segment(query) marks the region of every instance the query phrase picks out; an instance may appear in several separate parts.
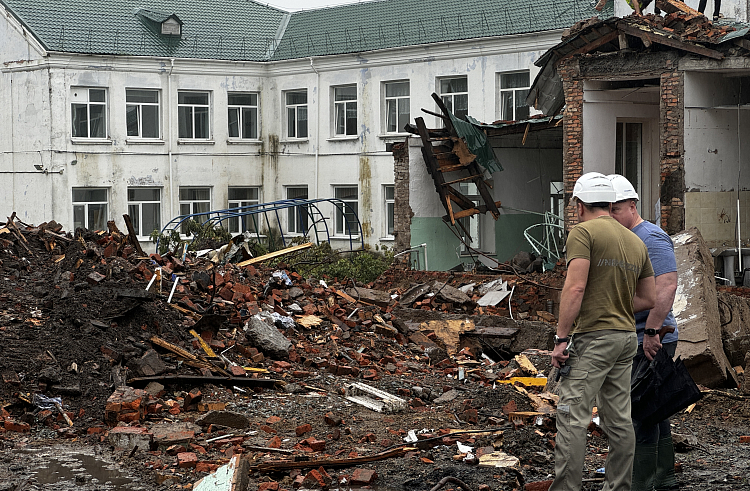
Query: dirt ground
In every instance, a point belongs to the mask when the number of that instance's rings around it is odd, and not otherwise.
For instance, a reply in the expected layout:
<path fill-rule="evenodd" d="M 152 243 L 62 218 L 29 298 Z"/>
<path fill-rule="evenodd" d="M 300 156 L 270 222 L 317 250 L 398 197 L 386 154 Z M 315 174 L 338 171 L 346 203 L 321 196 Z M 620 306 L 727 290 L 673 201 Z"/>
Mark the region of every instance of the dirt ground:
<path fill-rule="evenodd" d="M 473 307 L 453 305 L 450 312 L 376 308 L 366 305 L 340 307 L 359 321 L 347 331 L 321 314 L 334 286 L 316 294 L 317 282 L 295 279 L 295 286 L 305 287 L 301 306 L 314 305 L 324 322 L 310 329 L 298 327 L 283 332 L 294 344 L 287 364 L 269 357 L 254 363 L 230 349 L 225 356 L 243 365 L 270 371 L 260 376 L 283 381 L 274 389 L 243 388 L 227 384 L 167 385 L 158 401 L 179 406 L 188 392 L 199 387 L 204 402 L 226 403 L 225 410 L 244 414 L 250 422 L 246 428 L 205 428 L 183 446 L 214 466 L 224 464 L 232 454 L 241 452 L 252 465 L 291 458 L 298 460 L 367 456 L 405 445 L 404 439 L 412 429 L 423 439 L 403 456 L 355 466 L 361 469 L 375 469 L 378 477 L 372 484 L 383 489 L 428 491 L 445 476 L 457 477 L 472 489 L 521 490 L 527 483 L 551 479 L 554 465 L 554 414 L 524 416 L 517 413 L 539 409 L 527 392 L 538 395 L 542 388 L 520 387 L 498 382 L 519 368 L 510 352 L 506 359 L 489 361 L 459 355 L 440 363 L 432 362 L 421 345 L 375 333 L 359 311 L 380 315 L 389 326 L 397 321 L 416 322 L 449 313 L 456 317 L 481 313 Z M 104 408 L 122 372 L 152 347 L 149 340 L 154 334 L 194 352 L 188 330 L 196 320 L 166 304 L 168 289 L 144 295 L 146 280 L 135 271 L 140 259 L 102 256 L 102 235 L 83 234 L 83 240 L 59 241 L 51 248 L 31 232 L 25 233 L 33 255 L 3 234 L 0 250 L 0 405 L 4 419 L 30 425 L 28 431 L 0 430 L 0 491 L 50 489 L 51 460 L 70 474 L 53 486 L 59 490 L 131 489 L 135 490 L 188 489 L 207 472 L 178 466 L 178 457 L 166 448 L 116 449 L 107 438 Z M 690 413 L 679 413 L 672 420 L 678 446 L 678 481 L 683 489 L 750 490 L 750 443 L 741 443 L 740 437 L 750 435 L 750 399 L 725 389 L 706 394 Z M 384 415 L 344 399 L 345 387 L 357 380 L 404 398 L 409 403 L 404 411 Z M 534 313 L 553 292 L 539 286 L 562 282 L 560 272 L 537 275 L 523 287 L 520 277 L 507 276 L 520 287 L 513 309 Z M 606 436 L 592 424 L 583 490 L 600 489 L 607 448 Z M 460 453 L 455 440 L 471 447 L 476 456 L 499 450 L 518 459 L 518 464 L 508 468 L 483 467 Z M 203 414 L 192 408 L 174 413 L 158 412 L 134 424 L 151 429 L 160 424 L 194 421 Z M 241 271 L 233 269 L 233 282 L 252 286 L 262 304 L 264 284 L 273 270 Z M 292 489 L 299 471 L 251 473 L 250 491 L 263 482 L 277 481 L 281 489 Z M 74 426 L 69 427 L 57 412 L 42 412 L 32 401 L 35 393 L 61 397 Z M 229 320 L 220 327 L 215 337 L 228 345 L 245 343 L 241 329 Z M 357 376 L 332 373 L 321 360 L 354 366 L 360 355 L 365 355 Z M 332 485 L 347 489 L 355 467 L 330 468 Z M 159 351 L 169 373 L 197 373 L 175 357 Z M 546 376 L 550 363 L 542 345 L 526 354 Z M 490 309 L 477 318 L 477 325 L 508 325 L 506 317 L 494 323 L 492 314 L 504 314 Z M 456 274 L 442 277 L 456 287 L 477 279 Z M 304 441 L 312 437 L 325 441 L 325 451 L 311 452 Z M 383 280 L 373 286 L 394 291 L 409 285 Z M 276 436 L 284 453 L 257 450 L 271 445 Z M 226 434 L 241 438 L 231 443 L 211 440 Z M 342 420 L 337 426 L 325 423 L 327 412 Z M 198 303 L 207 297 L 188 292 L 184 296 Z M 363 379 L 368 367 L 377 371 L 375 377 Z M 297 428 L 310 423 L 311 430 L 298 435 Z M 452 394 L 445 403 L 434 399 L 444 394 Z M 97 282 L 88 278 L 93 272 L 103 275 Z M 240 306 L 223 302 L 221 310 Z M 389 272 L 389 279 L 405 274 Z M 410 283 L 425 280 L 417 275 Z"/>

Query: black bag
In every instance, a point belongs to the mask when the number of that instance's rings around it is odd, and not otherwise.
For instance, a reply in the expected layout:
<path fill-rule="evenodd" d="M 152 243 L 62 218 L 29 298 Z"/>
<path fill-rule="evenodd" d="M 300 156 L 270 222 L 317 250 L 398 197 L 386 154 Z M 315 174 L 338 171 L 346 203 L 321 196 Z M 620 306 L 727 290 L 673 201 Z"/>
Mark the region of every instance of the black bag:
<path fill-rule="evenodd" d="M 674 360 L 661 348 L 651 362 L 641 351 L 634 359 L 631 375 L 631 410 L 632 418 L 644 426 L 652 426 L 666 419 L 701 399 L 702 395 L 699 388 L 692 379 L 681 359 Z"/>

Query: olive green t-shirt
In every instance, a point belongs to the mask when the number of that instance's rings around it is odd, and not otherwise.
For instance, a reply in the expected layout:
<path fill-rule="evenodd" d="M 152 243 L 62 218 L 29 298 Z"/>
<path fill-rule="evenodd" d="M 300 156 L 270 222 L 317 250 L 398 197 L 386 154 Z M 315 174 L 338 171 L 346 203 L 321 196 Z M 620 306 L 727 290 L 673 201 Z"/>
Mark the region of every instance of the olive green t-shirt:
<path fill-rule="evenodd" d="M 568 265 L 575 258 L 589 259 L 590 265 L 587 282 L 579 314 L 574 323 L 571 333 L 581 333 L 609 329 L 631 331 L 635 332 L 633 301 L 638 280 L 654 275 L 645 244 L 636 235 L 609 216 L 602 216 L 576 225 L 570 232 L 566 244 Z"/>

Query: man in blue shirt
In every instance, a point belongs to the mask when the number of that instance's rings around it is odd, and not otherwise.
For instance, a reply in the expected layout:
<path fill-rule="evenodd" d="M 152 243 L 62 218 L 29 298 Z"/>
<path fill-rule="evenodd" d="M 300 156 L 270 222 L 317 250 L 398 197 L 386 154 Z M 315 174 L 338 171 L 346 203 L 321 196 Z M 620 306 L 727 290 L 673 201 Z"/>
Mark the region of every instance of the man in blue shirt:
<path fill-rule="evenodd" d="M 677 287 L 677 270 L 673 244 L 669 236 L 659 227 L 642 219 L 637 209 L 638 195 L 629 181 L 621 175 L 615 174 L 609 176 L 617 195 L 617 201 L 612 205 L 611 216 L 634 233 L 645 243 L 654 270 L 657 294 L 655 307 L 649 311 L 635 313 L 639 349 L 651 361 L 659 349 L 665 349 L 670 358 L 674 356 L 678 339 L 677 323 L 671 310 Z M 633 475 L 632 491 L 646 491 L 676 489 L 677 484 L 674 472 L 674 454 L 669 419 L 648 428 L 634 422 L 636 437 L 636 448 Z"/>

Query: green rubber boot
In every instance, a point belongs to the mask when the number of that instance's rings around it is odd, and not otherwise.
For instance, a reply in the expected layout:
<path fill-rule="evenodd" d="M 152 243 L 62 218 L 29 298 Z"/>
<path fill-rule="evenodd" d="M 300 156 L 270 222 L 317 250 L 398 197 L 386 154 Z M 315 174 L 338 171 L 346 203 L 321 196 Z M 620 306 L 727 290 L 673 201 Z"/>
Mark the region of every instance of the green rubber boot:
<path fill-rule="evenodd" d="M 654 482 L 654 486 L 657 491 L 675 490 L 679 488 L 675 474 L 675 459 L 672 435 L 667 436 L 659 439 L 657 446 L 657 461 L 656 476 Z"/>
<path fill-rule="evenodd" d="M 631 491 L 654 491 L 654 478 L 656 474 L 657 466 L 657 444 L 636 444 L 635 449 L 635 455 L 633 463 L 633 475 Z"/>

